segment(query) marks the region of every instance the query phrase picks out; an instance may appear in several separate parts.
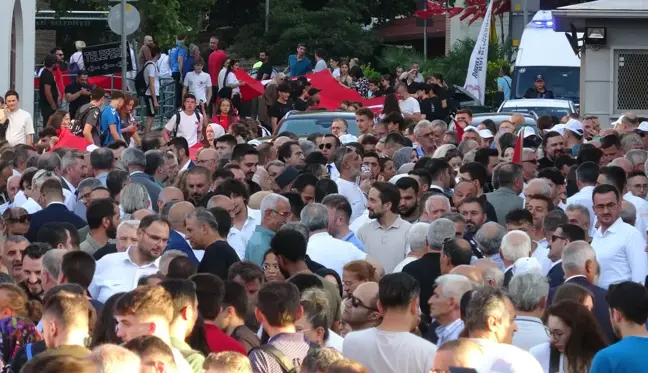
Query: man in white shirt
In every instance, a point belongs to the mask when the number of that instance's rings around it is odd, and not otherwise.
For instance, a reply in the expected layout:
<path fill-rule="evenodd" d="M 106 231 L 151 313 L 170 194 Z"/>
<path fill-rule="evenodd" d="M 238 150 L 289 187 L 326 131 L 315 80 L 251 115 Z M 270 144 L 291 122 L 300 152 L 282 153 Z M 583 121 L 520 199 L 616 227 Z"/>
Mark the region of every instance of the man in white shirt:
<path fill-rule="evenodd" d="M 593 189 L 593 203 L 599 226 L 595 233 L 591 244 L 594 249 L 601 268 L 601 274 L 599 282 L 599 286 L 605 289 L 611 284 L 624 281 L 633 281 L 643 284 L 648 273 L 648 259 L 645 252 L 646 242 L 636 228 L 623 222 L 619 215 L 621 208 L 620 194 L 616 187 L 608 184 L 602 184 Z"/>
<path fill-rule="evenodd" d="M 343 346 L 343 355 L 361 363 L 372 372 L 380 373 L 415 372 L 429 372 L 432 368 L 435 354 L 437 349 L 435 345 L 411 333 L 418 323 L 419 312 L 419 293 L 420 287 L 417 281 L 407 273 L 400 272 L 386 275 L 380 279 L 378 307 L 383 316 L 383 321 L 378 327 L 352 332 L 346 335 Z"/>
<path fill-rule="evenodd" d="M 347 198 L 352 208 L 352 214 L 350 220 L 352 222 L 363 213 L 367 205 L 367 201 L 366 197 L 357 184 L 356 180 L 360 176 L 362 161 L 362 157 L 357 153 L 353 147 L 341 147 L 335 153 L 335 165 L 340 174 L 339 178 L 335 181 L 338 187 L 338 193 Z"/>
<path fill-rule="evenodd" d="M 193 371 L 191 367 L 180 352 L 180 351 L 172 347 L 170 328 L 174 315 L 173 299 L 166 289 L 160 286 L 142 286 L 121 296 L 115 305 L 114 314 L 117 322 L 116 329 L 116 334 L 123 342 L 127 343 L 139 337 L 150 335 L 160 338 L 172 351 L 178 373 L 189 373 Z"/>
<path fill-rule="evenodd" d="M 6 115 L 9 120 L 9 124 L 5 136 L 10 146 L 14 146 L 20 144 L 33 145 L 33 136 L 35 132 L 31 115 L 26 111 L 19 108 L 19 94 L 15 91 L 8 91 L 5 95 L 5 104 L 7 110 Z"/>
<path fill-rule="evenodd" d="M 197 106 L 196 96 L 190 93 L 184 96 L 183 105 L 183 109 L 172 116 L 163 129 L 163 136 L 166 142 L 170 141 L 172 138 L 181 137 L 185 138 L 190 149 L 199 141 L 199 134 L 201 134 L 204 123 L 205 116 L 201 114 L 196 110 Z"/>
<path fill-rule="evenodd" d="M 159 258 L 166 247 L 169 239 L 170 226 L 167 220 L 156 215 L 148 215 L 141 220 L 137 233 L 138 241 L 137 246 L 130 246 L 126 251 L 107 255 L 98 261 L 94 277 L 88 289 L 93 298 L 103 303 L 112 295 L 119 292 L 126 292 L 136 288 L 140 277 L 146 276 L 159 272 Z"/>
<path fill-rule="evenodd" d="M 147 89 L 145 93 L 146 115 L 147 119 L 146 121 L 145 134 L 150 133 L 152 124 L 159 106 L 160 84 L 159 78 L 160 73 L 157 67 L 157 61 L 159 57 L 159 49 L 156 45 L 151 48 L 151 59 L 145 63 L 143 74 L 147 85 Z"/>
<path fill-rule="evenodd" d="M 396 87 L 396 92 L 401 98 L 399 102 L 399 105 L 401 112 L 405 118 L 410 118 L 417 122 L 422 119 L 419 101 L 414 97 L 410 95 L 416 92 L 417 88 L 413 85 L 409 89 L 405 83 L 399 83 Z M 410 90 L 414 90 L 410 94 Z"/>
<path fill-rule="evenodd" d="M 594 208 L 593 210 L 592 193 L 597 184 L 597 180 L 600 172 L 597 164 L 593 162 L 585 162 L 578 166 L 576 173 L 576 182 L 579 192 L 567 198 L 567 206 L 574 204 L 584 205 L 590 211 L 590 217 L 595 217 Z M 591 224 L 595 223 L 594 219 L 592 219 Z"/>
<path fill-rule="evenodd" d="M 326 267 L 335 270 L 342 278 L 344 265 L 354 260 L 365 260 L 367 255 L 351 243 L 335 238 L 328 233 L 329 219 L 329 211 L 325 205 L 316 203 L 305 206 L 301 213 L 301 222 L 309 228 L 310 235 L 307 248 L 307 253 L 311 259 Z"/>
<path fill-rule="evenodd" d="M 541 319 L 547 305 L 547 300 L 549 292 L 549 284 L 545 276 L 537 273 L 526 273 L 514 276 L 509 285 L 509 295 L 515 308 L 516 314 L 515 321 L 519 330 L 514 334 L 512 344 L 527 351 L 531 348 L 540 344 L 549 342 L 549 338 L 545 330 L 544 324 Z"/>
<path fill-rule="evenodd" d="M 85 164 L 82 160 L 84 156 L 81 153 L 69 151 L 61 159 L 61 169 L 60 173 L 62 181 L 62 188 L 69 190 L 72 194 L 76 193 L 76 188 L 85 177 Z"/>
<path fill-rule="evenodd" d="M 464 323 L 461 319 L 460 306 L 460 301 L 465 293 L 472 290 L 473 286 L 471 281 L 465 276 L 457 274 L 447 274 L 439 277 L 435 280 L 436 285 L 433 294 L 428 301 L 430 308 L 430 315 L 440 326 L 436 328 L 435 332 L 438 338 L 437 344 L 441 345 L 448 341 L 454 340 L 458 338 L 464 327 Z"/>
<path fill-rule="evenodd" d="M 206 103 L 211 102 L 212 90 L 212 84 L 210 74 L 203 72 L 204 62 L 200 57 L 197 57 L 194 62 L 194 71 L 191 71 L 186 74 L 184 80 L 184 84 L 183 97 L 185 97 L 187 93 L 193 94 L 196 98 L 200 107 L 201 113 L 205 113 L 205 107 Z"/>

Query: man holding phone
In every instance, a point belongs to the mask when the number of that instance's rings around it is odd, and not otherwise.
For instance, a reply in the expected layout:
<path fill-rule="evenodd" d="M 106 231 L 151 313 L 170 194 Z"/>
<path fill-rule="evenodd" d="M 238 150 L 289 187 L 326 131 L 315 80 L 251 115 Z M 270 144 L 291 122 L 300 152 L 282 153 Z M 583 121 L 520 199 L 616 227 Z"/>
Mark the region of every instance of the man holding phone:
<path fill-rule="evenodd" d="M 77 112 L 80 107 L 86 104 L 90 103 L 90 97 L 92 88 L 88 85 L 88 76 L 86 71 L 82 70 L 77 74 L 76 80 L 67 86 L 65 88 L 65 98 L 69 105 L 70 118 L 75 118 Z"/>

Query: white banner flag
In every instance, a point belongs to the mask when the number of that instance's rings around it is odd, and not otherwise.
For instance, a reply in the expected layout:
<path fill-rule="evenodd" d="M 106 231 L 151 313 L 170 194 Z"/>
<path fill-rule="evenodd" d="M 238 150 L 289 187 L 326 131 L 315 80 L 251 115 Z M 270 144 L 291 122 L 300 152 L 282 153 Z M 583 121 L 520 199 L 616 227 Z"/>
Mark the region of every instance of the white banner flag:
<path fill-rule="evenodd" d="M 494 0 L 490 0 L 487 11 L 485 16 L 474 48 L 472 52 L 464 88 L 481 101 L 484 105 L 485 97 L 486 80 L 488 57 L 489 39 L 490 28 L 492 16 L 491 17 Z"/>

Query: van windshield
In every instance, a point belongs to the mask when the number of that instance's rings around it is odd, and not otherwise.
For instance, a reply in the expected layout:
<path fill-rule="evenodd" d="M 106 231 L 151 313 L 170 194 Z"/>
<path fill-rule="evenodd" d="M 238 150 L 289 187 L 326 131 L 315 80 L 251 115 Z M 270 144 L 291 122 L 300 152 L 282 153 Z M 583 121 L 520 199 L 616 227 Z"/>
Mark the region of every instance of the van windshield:
<path fill-rule="evenodd" d="M 535 79 L 537 75 L 542 75 L 545 81 L 546 88 L 552 90 L 556 99 L 566 99 L 571 100 L 575 103 L 579 103 L 580 67 L 550 66 L 526 66 L 524 67 L 515 67 L 513 75 L 514 94 L 514 98 L 523 98 L 527 90 L 534 87 Z"/>

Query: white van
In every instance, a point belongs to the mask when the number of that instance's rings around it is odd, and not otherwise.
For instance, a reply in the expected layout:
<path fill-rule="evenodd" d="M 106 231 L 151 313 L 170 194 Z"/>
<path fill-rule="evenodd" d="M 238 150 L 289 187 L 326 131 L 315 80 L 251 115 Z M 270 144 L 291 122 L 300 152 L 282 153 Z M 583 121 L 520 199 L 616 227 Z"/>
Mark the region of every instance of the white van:
<path fill-rule="evenodd" d="M 553 27 L 553 19 L 550 11 L 541 10 L 537 12 L 530 23 L 525 27 L 514 63 L 514 68 L 512 77 L 513 83 L 511 98 L 523 98 L 525 93 L 529 88 L 533 88 L 536 76 L 542 75 L 547 89 L 552 90 L 556 99 L 570 100 L 577 104 L 579 103 L 580 70 L 580 59 L 574 52 L 564 32 L 554 32 Z"/>

